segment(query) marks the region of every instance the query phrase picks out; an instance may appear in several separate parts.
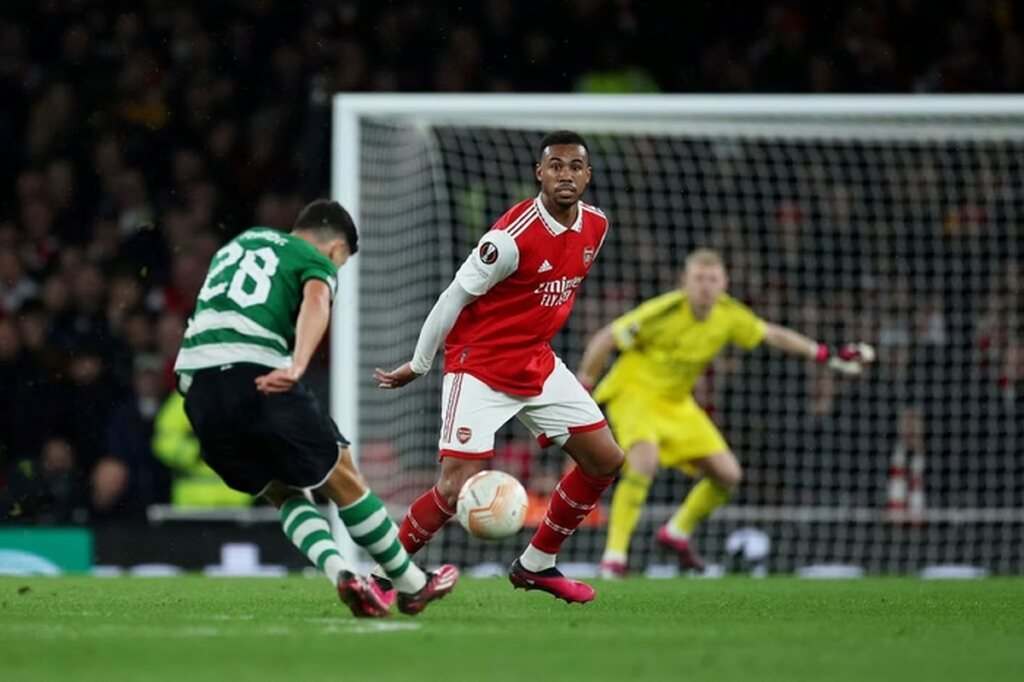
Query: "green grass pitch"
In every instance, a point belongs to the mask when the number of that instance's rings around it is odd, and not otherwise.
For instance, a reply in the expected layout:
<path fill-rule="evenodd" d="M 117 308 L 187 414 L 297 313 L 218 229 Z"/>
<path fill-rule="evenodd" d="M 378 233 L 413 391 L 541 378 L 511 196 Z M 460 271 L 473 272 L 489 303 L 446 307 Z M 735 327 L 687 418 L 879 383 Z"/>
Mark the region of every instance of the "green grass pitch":
<path fill-rule="evenodd" d="M 932 682 L 936 680 L 1024 680 L 1024 580 L 1005 579 L 965 582 L 877 579 L 853 581 L 809 581 L 784 578 L 703 580 L 633 580 L 597 584 L 598 598 L 593 604 L 568 606 L 542 593 L 514 591 L 504 580 L 462 580 L 455 593 L 414 619 L 399 615 L 383 621 L 356 620 L 337 602 L 327 581 L 307 579 L 215 579 L 196 576 L 170 579 L 0 578 L 0 678 L 15 681 L 151 681 L 348 680 L 367 682 L 424 680 L 445 682 L 651 680 L 832 680 Z"/>

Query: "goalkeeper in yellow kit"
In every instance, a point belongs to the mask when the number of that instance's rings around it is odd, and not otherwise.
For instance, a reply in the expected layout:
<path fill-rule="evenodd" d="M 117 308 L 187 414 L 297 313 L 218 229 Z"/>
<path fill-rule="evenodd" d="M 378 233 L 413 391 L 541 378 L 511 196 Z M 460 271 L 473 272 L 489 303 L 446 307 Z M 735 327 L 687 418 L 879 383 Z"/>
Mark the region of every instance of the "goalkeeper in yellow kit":
<path fill-rule="evenodd" d="M 707 365 L 730 343 L 751 351 L 763 342 L 782 351 L 822 363 L 843 374 L 856 375 L 875 357 L 867 344 L 850 344 L 834 350 L 792 330 L 760 319 L 748 308 L 725 293 L 728 283 L 723 261 L 715 251 L 700 249 L 687 258 L 681 289 L 650 299 L 597 332 L 589 341 L 577 376 L 586 387 L 592 387 L 603 372 L 608 357 L 616 347 L 620 355 L 594 391 L 595 400 L 604 406 L 618 442 L 628 457 L 612 497 L 607 541 L 601 564 L 602 577 L 618 577 L 626 573 L 628 547 L 653 478 L 660 467 L 677 468 L 702 479 L 693 487 L 674 516 L 657 531 L 657 542 L 675 551 L 683 568 L 703 569 L 703 562 L 688 542 L 697 524 L 725 502 L 742 477 L 742 467 L 711 420 L 695 401 L 690 391 Z"/>

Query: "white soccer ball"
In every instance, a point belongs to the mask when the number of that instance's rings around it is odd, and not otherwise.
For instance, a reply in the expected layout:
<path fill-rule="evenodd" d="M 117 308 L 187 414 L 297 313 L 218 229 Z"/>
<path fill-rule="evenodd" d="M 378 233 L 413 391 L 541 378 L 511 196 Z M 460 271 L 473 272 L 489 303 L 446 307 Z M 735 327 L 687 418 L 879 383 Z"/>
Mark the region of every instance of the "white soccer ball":
<path fill-rule="evenodd" d="M 478 473 L 467 480 L 459 493 L 456 506 L 459 523 L 474 537 L 487 540 L 494 540 L 509 537 L 521 529 L 525 521 L 528 503 L 527 493 L 521 483 L 515 477 L 500 471 L 486 470 Z"/>

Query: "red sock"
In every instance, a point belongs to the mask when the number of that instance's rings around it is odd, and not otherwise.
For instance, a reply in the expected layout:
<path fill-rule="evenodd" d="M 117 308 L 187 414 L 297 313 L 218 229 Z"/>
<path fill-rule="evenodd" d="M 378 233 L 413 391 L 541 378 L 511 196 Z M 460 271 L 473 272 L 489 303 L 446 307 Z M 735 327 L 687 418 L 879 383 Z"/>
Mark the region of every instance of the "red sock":
<path fill-rule="evenodd" d="M 578 467 L 574 468 L 562 478 L 552 495 L 546 515 L 531 541 L 532 545 L 541 551 L 551 554 L 557 554 L 562 544 L 577 528 L 596 505 L 604 490 L 614 481 L 614 477 L 596 477 L 585 474 Z"/>
<path fill-rule="evenodd" d="M 455 514 L 455 510 L 448 504 L 435 485 L 411 504 L 401 524 L 399 531 L 399 540 L 404 548 L 410 555 L 414 554 L 425 545 L 444 524 Z"/>

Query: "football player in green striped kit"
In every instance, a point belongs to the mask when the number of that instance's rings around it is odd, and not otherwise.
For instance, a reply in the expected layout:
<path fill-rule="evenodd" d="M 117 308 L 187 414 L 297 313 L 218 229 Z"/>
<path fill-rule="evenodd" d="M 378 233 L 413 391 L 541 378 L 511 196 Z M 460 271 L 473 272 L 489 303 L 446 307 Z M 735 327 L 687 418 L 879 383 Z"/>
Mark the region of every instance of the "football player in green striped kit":
<path fill-rule="evenodd" d="M 337 271 L 358 248 L 358 235 L 351 216 L 337 201 L 316 200 L 301 211 L 290 234 L 261 226 L 247 230 L 224 246 L 214 255 L 175 365 L 187 415 L 200 440 L 204 459 L 233 489 L 265 497 L 278 508 L 286 536 L 334 583 L 342 600 L 358 616 L 377 617 L 387 615 L 390 603 L 370 579 L 355 574 L 342 558 L 331 535 L 328 522 L 310 498 L 313 490 L 335 502 L 351 537 L 383 567 L 398 589 L 398 609 L 407 614 L 418 614 L 429 603 L 451 591 L 459 574 L 450 564 L 428 573 L 412 562 L 397 538 L 397 529 L 379 498 L 367 488 L 352 460 L 348 444 L 310 390 L 300 381 L 329 324 L 331 303 L 337 288 Z"/>

